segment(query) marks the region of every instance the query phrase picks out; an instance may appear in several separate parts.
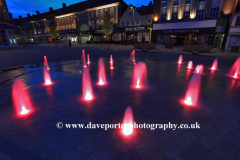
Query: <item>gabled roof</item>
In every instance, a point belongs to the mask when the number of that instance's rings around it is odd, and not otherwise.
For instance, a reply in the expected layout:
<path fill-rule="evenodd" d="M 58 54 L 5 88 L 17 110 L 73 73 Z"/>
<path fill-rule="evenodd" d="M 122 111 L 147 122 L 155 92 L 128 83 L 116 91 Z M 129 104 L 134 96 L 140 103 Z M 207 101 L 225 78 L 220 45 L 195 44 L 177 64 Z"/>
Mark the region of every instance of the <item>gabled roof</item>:
<path fill-rule="evenodd" d="M 140 15 L 146 15 L 153 14 L 153 6 L 140 6 L 142 7 L 137 7 L 136 10 Z"/>

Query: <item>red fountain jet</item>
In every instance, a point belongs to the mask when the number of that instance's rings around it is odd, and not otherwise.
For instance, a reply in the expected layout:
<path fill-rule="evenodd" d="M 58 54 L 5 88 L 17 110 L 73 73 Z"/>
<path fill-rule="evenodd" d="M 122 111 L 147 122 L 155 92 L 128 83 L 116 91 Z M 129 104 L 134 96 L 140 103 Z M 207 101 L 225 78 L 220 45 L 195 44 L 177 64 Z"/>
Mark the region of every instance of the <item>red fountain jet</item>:
<path fill-rule="evenodd" d="M 189 60 L 187 68 L 190 69 L 194 68 L 193 67 L 193 63 L 194 62 L 190 61 Z"/>
<path fill-rule="evenodd" d="M 213 70 L 217 70 L 218 65 L 218 61 L 217 58 L 216 58 L 213 63 L 211 68 L 209 69 Z"/>
<path fill-rule="evenodd" d="M 25 86 L 21 79 L 16 79 L 12 87 L 12 97 L 14 108 L 17 113 L 18 116 L 23 116 L 29 114 L 33 111 L 32 105 L 30 99 L 30 97 L 26 89 L 24 89 Z"/>
<path fill-rule="evenodd" d="M 182 64 L 182 58 L 183 60 L 182 56 L 183 55 L 180 55 L 177 63 Z"/>
<path fill-rule="evenodd" d="M 146 64 L 143 62 L 139 62 L 134 66 L 133 77 L 133 87 L 139 89 L 139 88 L 143 88 L 144 86 L 145 84 L 146 86 L 147 80 L 147 73 Z"/>
<path fill-rule="evenodd" d="M 110 59 L 110 63 L 109 61 L 110 65 L 110 69 L 114 69 L 113 66 L 113 59 L 111 54 Z"/>
<path fill-rule="evenodd" d="M 82 59 L 83 67 L 87 67 L 85 57 L 85 52 L 86 51 L 82 50 Z"/>
<path fill-rule="evenodd" d="M 198 101 L 198 99 L 201 83 L 201 75 L 196 73 L 194 73 L 192 78 L 191 78 L 189 86 L 185 96 L 184 100 L 182 100 L 182 104 L 183 103 L 188 106 L 196 106 Z"/>
<path fill-rule="evenodd" d="M 134 49 L 131 53 L 131 58 L 134 63 L 135 61 L 135 51 Z"/>
<path fill-rule="evenodd" d="M 195 69 L 195 73 L 202 74 L 203 72 L 203 65 L 197 65 Z"/>
<path fill-rule="evenodd" d="M 238 58 L 235 62 L 231 68 L 229 72 L 229 76 L 235 78 L 239 78 L 240 70 L 240 57 L 238 57 Z"/>
<path fill-rule="evenodd" d="M 43 67 L 44 73 L 44 84 L 47 85 L 51 85 L 52 83 L 51 77 L 49 71 L 46 66 Z"/>
<path fill-rule="evenodd" d="M 105 85 L 107 83 L 106 79 L 106 75 L 104 62 L 102 58 L 100 58 L 98 64 L 98 85 Z"/>
<path fill-rule="evenodd" d="M 89 101 L 93 99 L 94 98 L 92 89 L 91 80 L 89 72 L 89 70 L 86 66 L 86 68 L 83 68 L 82 80 L 83 98 L 84 100 Z"/>
<path fill-rule="evenodd" d="M 133 115 L 131 107 L 128 107 L 125 112 L 124 117 L 122 124 L 123 126 L 121 130 L 123 135 L 126 136 L 131 136 L 129 135 L 133 134 L 133 126 L 134 122 Z"/>
<path fill-rule="evenodd" d="M 48 57 L 44 56 L 44 66 L 47 66 L 48 71 L 50 69 L 48 63 L 47 58 Z"/>
<path fill-rule="evenodd" d="M 90 61 L 89 54 L 87 54 L 87 64 L 90 65 Z"/>

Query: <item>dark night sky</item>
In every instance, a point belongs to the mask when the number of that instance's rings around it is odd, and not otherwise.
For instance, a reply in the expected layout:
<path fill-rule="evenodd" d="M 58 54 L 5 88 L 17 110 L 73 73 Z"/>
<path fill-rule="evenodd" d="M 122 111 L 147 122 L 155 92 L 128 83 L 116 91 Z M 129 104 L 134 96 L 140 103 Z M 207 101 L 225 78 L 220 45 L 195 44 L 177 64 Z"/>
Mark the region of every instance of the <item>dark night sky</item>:
<path fill-rule="evenodd" d="M 13 18 L 18 18 L 18 15 L 23 15 L 21 16 L 26 17 L 28 12 L 29 13 L 32 15 L 32 14 L 36 14 L 36 10 L 40 11 L 40 13 L 42 13 L 48 11 L 50 6 L 54 9 L 62 8 L 62 3 L 66 3 L 67 6 L 70 6 L 69 5 L 83 1 L 83 0 L 43 0 L 6 0 L 8 6 L 9 12 L 13 14 Z M 133 5 L 138 7 L 142 5 L 148 5 L 149 1 L 152 1 L 150 0 L 123 0 L 128 4 L 133 4 Z"/>

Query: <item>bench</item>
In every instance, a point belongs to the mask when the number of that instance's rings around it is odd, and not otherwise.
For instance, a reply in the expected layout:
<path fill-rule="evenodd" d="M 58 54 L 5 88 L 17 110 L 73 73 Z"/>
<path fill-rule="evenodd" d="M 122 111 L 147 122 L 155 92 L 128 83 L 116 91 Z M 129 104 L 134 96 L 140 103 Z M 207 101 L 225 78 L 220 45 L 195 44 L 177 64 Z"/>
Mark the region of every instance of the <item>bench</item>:
<path fill-rule="evenodd" d="M 134 49 L 140 49 L 145 52 L 147 52 L 147 51 L 152 49 L 156 49 L 156 43 L 141 43 L 135 42 Z"/>
<path fill-rule="evenodd" d="M 198 45 L 194 45 L 184 44 L 182 50 L 183 51 L 190 52 L 194 55 L 196 55 L 200 53 L 211 53 L 211 45 L 203 45 L 205 44 Z"/>

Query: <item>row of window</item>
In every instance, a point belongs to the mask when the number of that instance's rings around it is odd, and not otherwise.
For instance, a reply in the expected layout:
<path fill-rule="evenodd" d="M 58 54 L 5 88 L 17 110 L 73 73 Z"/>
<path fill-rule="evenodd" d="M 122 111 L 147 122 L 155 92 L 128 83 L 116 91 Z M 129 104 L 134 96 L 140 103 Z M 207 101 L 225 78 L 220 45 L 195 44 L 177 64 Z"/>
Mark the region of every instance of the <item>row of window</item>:
<path fill-rule="evenodd" d="M 162 3 L 162 7 L 167 7 L 167 0 L 163 0 Z M 173 0 L 173 6 L 179 5 L 179 0 Z M 185 0 L 185 4 L 191 4 L 192 2 L 192 0 Z M 198 0 L 198 2 L 203 2 L 206 0 Z"/>
<path fill-rule="evenodd" d="M 129 21 L 124 22 L 126 21 L 121 21 L 121 25 L 122 27 L 127 26 L 133 26 L 133 20 L 129 22 Z M 140 20 L 136 20 L 134 24 L 135 25 L 140 25 Z M 149 25 L 152 23 L 152 19 L 148 19 L 147 22 L 148 26 Z"/>
<path fill-rule="evenodd" d="M 72 23 L 72 27 L 71 25 L 66 26 L 68 25 L 64 26 L 60 26 L 59 28 L 57 26 L 57 30 L 59 30 L 60 27 L 60 29 L 61 31 L 66 29 L 67 30 L 72 30 L 73 29 L 74 31 L 75 28 L 73 24 Z"/>
<path fill-rule="evenodd" d="M 217 18 L 219 10 L 219 7 L 215 7 L 217 8 L 212 8 L 210 14 L 210 19 L 214 19 Z M 196 18 L 198 20 L 200 20 L 204 18 L 203 16 L 204 10 L 205 9 L 199 9 L 201 10 L 197 10 L 196 15 L 197 16 L 193 18 Z M 183 18 L 184 21 L 186 21 L 190 20 L 190 11 L 184 11 Z M 178 12 L 175 12 L 173 13 L 172 14 L 171 22 L 172 20 L 173 22 L 178 20 Z M 161 16 L 160 20 L 162 23 L 166 22 L 166 12 L 165 14 L 161 14 Z"/>
<path fill-rule="evenodd" d="M 101 26 L 102 29 L 104 25 L 104 21 L 102 20 L 98 21 L 94 22 L 96 21 L 92 21 L 92 28 L 96 28 L 94 27 L 99 28 Z M 111 19 L 111 21 L 114 25 L 114 19 Z"/>
<path fill-rule="evenodd" d="M 65 23 L 70 22 L 70 19 L 72 23 L 73 21 L 73 16 L 69 16 L 71 17 L 67 17 L 59 18 L 59 23 Z M 57 20 L 56 18 L 56 22 L 57 24 Z"/>
<path fill-rule="evenodd" d="M 42 22 L 33 23 L 25 24 L 20 27 L 23 29 L 25 29 L 35 27 L 36 24 L 36 27 L 45 26 L 45 21 L 40 21 Z M 18 25 L 18 30 L 20 28 Z"/>
<path fill-rule="evenodd" d="M 105 12 L 108 12 L 108 9 L 102 9 L 101 10 L 97 10 L 95 11 L 95 15 L 96 17 L 103 16 L 104 16 L 104 11 L 105 10 Z M 114 7 L 113 7 L 111 8 L 110 9 L 110 15 L 114 15 Z M 94 11 L 91 11 L 91 17 L 94 18 Z"/>

